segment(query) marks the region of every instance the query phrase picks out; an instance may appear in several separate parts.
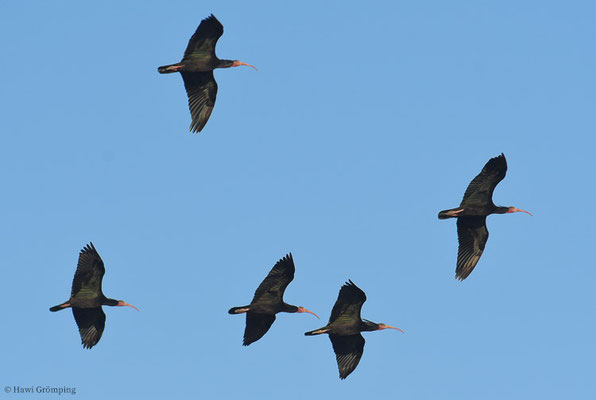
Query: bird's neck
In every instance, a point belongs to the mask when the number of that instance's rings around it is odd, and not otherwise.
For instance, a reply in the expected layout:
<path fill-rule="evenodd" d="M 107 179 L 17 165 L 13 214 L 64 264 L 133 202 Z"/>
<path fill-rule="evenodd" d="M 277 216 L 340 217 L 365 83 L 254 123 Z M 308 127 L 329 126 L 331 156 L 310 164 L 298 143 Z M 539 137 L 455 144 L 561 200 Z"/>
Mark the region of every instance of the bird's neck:
<path fill-rule="evenodd" d="M 292 313 L 296 313 L 298 311 L 298 307 L 293 305 L 288 305 L 290 304 L 283 303 L 282 310 L 284 312 Z"/>
<path fill-rule="evenodd" d="M 362 323 L 362 331 L 373 331 L 378 330 L 379 326 L 379 324 L 367 320 L 363 320 Z"/>
<path fill-rule="evenodd" d="M 113 299 L 105 298 L 103 302 L 103 305 L 112 306 L 117 306 L 119 302 L 118 300 Z"/>
<path fill-rule="evenodd" d="M 220 59 L 218 64 L 216 68 L 228 68 L 233 66 L 234 62 L 234 60 L 224 60 Z"/>
<path fill-rule="evenodd" d="M 503 214 L 511 212 L 510 209 L 513 207 L 510 207 L 496 206 L 493 212 L 493 213 L 498 214 Z"/>

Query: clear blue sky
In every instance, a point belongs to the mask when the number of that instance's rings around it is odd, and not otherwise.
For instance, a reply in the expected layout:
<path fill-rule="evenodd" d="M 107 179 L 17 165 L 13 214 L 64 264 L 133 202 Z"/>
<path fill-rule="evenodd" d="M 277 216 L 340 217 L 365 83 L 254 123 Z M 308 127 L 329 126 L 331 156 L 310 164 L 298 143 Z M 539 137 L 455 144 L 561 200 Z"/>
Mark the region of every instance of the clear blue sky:
<path fill-rule="evenodd" d="M 329 2 L 138 1 L 94 2 L 67 1 L 5 2 L 0 6 L 1 146 L 0 294 L 2 302 L 0 386 L 76 386 L 78 399 L 185 398 L 214 399 L 283 399 L 380 397 L 407 399 L 595 399 L 596 318 L 594 244 L 596 62 L 594 2 L 517 1 Z M 464 283 L 454 280 L 457 245 L 455 221 L 438 221 L 437 211 L 458 205 L 467 185 L 488 159 L 503 152 L 507 156 L 509 172 L 494 194 L 495 203 L 533 212 L 488 217 L 490 239 L 479 265 Z M 158 75 L 157 66 L 177 62 L 200 21 L 213 12 L 226 28 L 217 48 L 218 56 L 254 64 L 260 71 L 244 67 L 215 71 L 220 91 L 212 117 L 201 135 L 190 135 L 187 101 L 180 75 Z M 84 351 L 71 312 L 49 313 L 48 308 L 67 299 L 80 248 L 92 240 L 106 263 L 105 295 L 126 301 L 142 309 L 104 307 L 108 323 L 97 347 Z M 325 324 L 341 285 L 350 278 L 368 294 L 362 316 L 406 330 L 365 333 L 365 353 L 356 371 L 341 382 L 328 337 L 303 337 L 303 333 Z M 280 314 L 267 336 L 249 347 L 241 346 L 245 317 L 227 315 L 229 307 L 245 305 L 276 260 L 291 250 L 297 272 L 285 300 L 320 314 L 321 322 L 309 314 Z M 0 398 L 18 398 L 0 389 Z"/>

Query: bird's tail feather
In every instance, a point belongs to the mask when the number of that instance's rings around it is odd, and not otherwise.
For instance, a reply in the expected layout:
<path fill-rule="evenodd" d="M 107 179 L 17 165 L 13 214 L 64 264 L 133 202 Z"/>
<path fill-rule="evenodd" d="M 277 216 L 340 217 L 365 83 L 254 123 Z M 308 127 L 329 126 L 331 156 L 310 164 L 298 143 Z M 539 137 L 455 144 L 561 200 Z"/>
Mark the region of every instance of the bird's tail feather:
<path fill-rule="evenodd" d="M 236 314 L 245 313 L 249 311 L 249 306 L 243 306 L 241 307 L 235 307 L 231 308 L 228 312 L 230 314 Z"/>
<path fill-rule="evenodd" d="M 52 312 L 54 312 L 62 310 L 68 307 L 69 306 L 68 301 L 50 308 L 49 310 Z"/>
<path fill-rule="evenodd" d="M 158 71 L 159 73 L 164 74 L 178 72 L 177 68 L 178 64 L 173 64 L 171 65 L 167 65 L 158 67 Z"/>
<path fill-rule="evenodd" d="M 438 215 L 438 218 L 441 219 L 456 218 L 457 216 L 457 211 L 461 210 L 461 206 L 457 208 L 440 211 Z"/>

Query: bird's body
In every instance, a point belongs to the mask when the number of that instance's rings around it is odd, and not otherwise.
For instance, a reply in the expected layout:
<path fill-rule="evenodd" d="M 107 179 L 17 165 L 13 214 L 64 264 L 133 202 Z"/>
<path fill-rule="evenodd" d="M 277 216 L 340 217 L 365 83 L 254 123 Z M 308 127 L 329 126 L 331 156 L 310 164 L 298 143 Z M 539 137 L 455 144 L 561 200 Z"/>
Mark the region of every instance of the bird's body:
<path fill-rule="evenodd" d="M 102 309 L 102 306 L 126 306 L 135 307 L 121 300 L 116 300 L 108 298 L 102 292 L 102 281 L 105 270 L 103 262 L 94 246 L 92 242 L 81 250 L 79 257 L 78 264 L 73 280 L 70 300 L 49 309 L 53 312 L 67 308 L 71 308 L 81 336 L 82 342 L 84 348 L 90 348 L 97 344 L 101 337 L 104 329 L 106 316 Z"/>
<path fill-rule="evenodd" d="M 324 327 L 311 331 L 305 333 L 306 336 L 310 336 L 328 333 L 335 353 L 341 379 L 345 379 L 357 366 L 363 354 L 365 339 L 360 333 L 366 331 L 375 331 L 389 328 L 398 330 L 404 332 L 400 329 L 384 324 L 379 324 L 366 320 L 361 320 L 361 308 L 366 299 L 366 294 L 350 280 L 341 288 L 336 302 L 332 310 L 328 324 Z"/>
<path fill-rule="evenodd" d="M 235 60 L 227 60 L 219 59 L 215 53 L 215 47 L 219 38 L 223 33 L 223 25 L 211 14 L 210 16 L 203 20 L 191 38 L 182 59 L 179 63 L 158 67 L 158 72 L 164 74 L 178 72 L 182 75 L 189 102 L 192 121 L 189 129 L 193 132 L 200 132 L 208 121 L 215 103 L 218 87 L 213 74 L 213 70 L 219 68 L 227 68 L 241 65 L 254 66 Z"/>
<path fill-rule="evenodd" d="M 305 312 L 317 315 L 303 307 L 290 305 L 284 302 L 283 297 L 285 290 L 294 277 L 295 267 L 291 253 L 278 261 L 257 289 L 250 304 L 246 306 L 234 307 L 229 310 L 229 314 L 235 314 L 246 313 L 246 325 L 244 336 L 243 345 L 247 346 L 261 338 L 269 329 L 275 320 L 275 314 L 280 312 L 297 313 Z"/>
<path fill-rule="evenodd" d="M 506 176 L 507 164 L 504 153 L 489 160 L 480 173 L 472 181 L 467 188 L 460 206 L 455 208 L 441 211 L 438 215 L 438 219 L 457 218 L 457 226 L 459 246 L 456 271 L 456 278 L 460 280 L 466 279 L 479 261 L 489 236 L 486 224 L 486 217 L 491 214 L 501 214 L 517 212 L 524 212 L 530 214 L 529 212 L 513 207 L 496 206 L 493 202 L 492 198 L 495 187 Z"/>

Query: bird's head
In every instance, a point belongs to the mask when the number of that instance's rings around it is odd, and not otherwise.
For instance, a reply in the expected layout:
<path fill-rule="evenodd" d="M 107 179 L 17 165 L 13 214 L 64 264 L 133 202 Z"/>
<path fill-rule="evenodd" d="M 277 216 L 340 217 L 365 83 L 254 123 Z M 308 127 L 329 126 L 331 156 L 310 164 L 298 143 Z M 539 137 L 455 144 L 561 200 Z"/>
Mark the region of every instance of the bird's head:
<path fill-rule="evenodd" d="M 510 206 L 512 207 L 507 207 L 507 209 L 506 213 L 522 212 L 526 213 L 530 215 L 533 215 L 530 212 L 520 209 Z"/>
<path fill-rule="evenodd" d="M 376 330 L 390 329 L 394 329 L 399 331 L 403 333 L 405 333 L 402 329 L 387 325 L 383 323 L 381 323 L 377 325 L 377 329 Z"/>
<path fill-rule="evenodd" d="M 117 302 L 118 303 L 114 305 L 119 307 L 124 306 L 128 306 L 133 308 L 138 311 L 141 311 L 136 307 L 134 306 L 129 304 L 122 300 L 118 300 Z"/>
<path fill-rule="evenodd" d="M 252 68 L 256 70 L 258 69 L 252 65 L 236 60 L 230 61 L 232 60 L 226 60 L 229 61 L 229 65 L 224 66 L 227 67 L 237 67 L 242 65 L 251 67 Z"/>
<path fill-rule="evenodd" d="M 297 313 L 309 313 L 315 316 L 319 319 L 320 319 L 318 315 L 311 311 L 303 307 L 297 307 Z"/>

